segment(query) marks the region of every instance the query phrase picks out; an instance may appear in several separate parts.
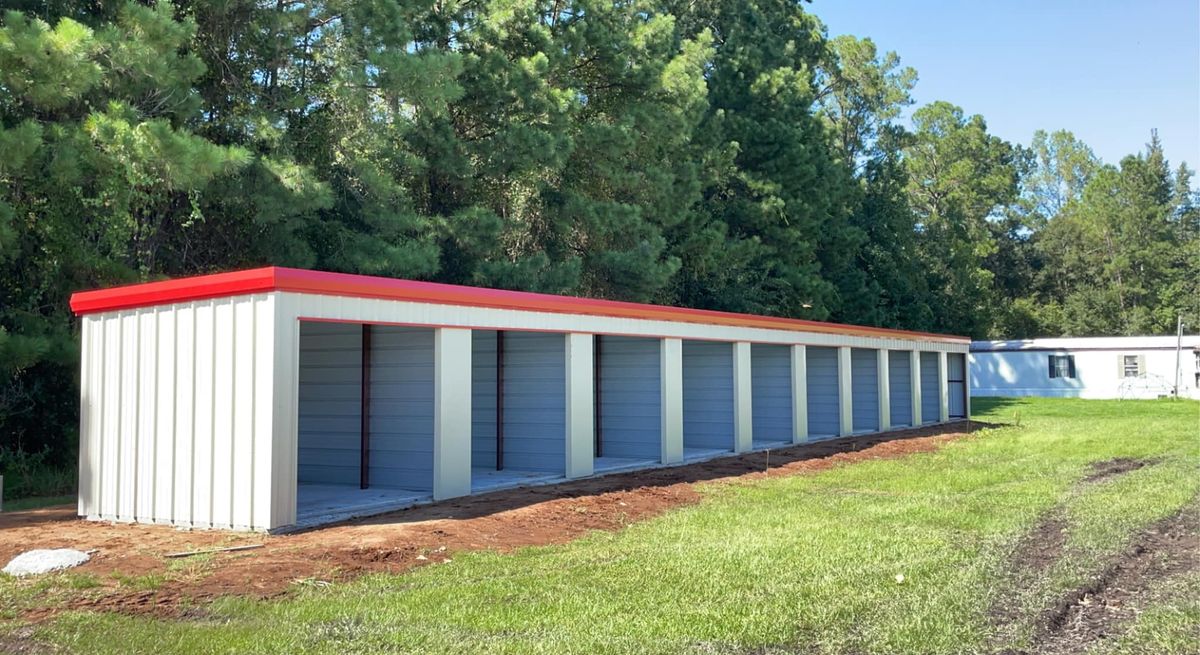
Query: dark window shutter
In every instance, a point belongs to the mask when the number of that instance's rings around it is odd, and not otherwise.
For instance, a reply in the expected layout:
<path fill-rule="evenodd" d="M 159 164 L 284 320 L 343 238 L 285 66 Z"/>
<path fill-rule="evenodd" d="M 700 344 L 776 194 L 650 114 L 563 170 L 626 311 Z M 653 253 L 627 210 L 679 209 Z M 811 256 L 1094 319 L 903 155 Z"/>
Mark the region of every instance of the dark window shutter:
<path fill-rule="evenodd" d="M 1056 377 L 1055 360 L 1054 355 L 1048 355 L 1048 373 L 1050 378 L 1052 379 Z"/>
<path fill-rule="evenodd" d="M 1068 377 L 1073 379 L 1076 378 L 1076 374 L 1075 359 L 1073 355 L 1069 355 L 1068 358 L 1068 367 L 1069 371 L 1068 373 Z"/>

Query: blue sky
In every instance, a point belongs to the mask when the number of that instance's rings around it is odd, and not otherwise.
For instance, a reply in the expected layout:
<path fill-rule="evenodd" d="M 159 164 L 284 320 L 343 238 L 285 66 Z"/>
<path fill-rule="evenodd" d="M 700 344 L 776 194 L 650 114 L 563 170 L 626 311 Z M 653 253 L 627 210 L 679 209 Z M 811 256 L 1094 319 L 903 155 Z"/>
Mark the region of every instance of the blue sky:
<path fill-rule="evenodd" d="M 806 7 L 828 26 L 830 35 L 848 34 L 871 38 L 881 51 L 896 50 L 903 64 L 915 67 L 920 78 L 913 95 L 918 105 L 944 99 L 985 117 L 992 134 L 1027 145 L 1036 129 L 1069 129 L 1109 164 L 1142 149 L 1156 127 L 1173 168 L 1185 159 L 1192 170 L 1200 166 L 1200 4 L 1197 0 L 1083 1 L 1060 0 L 991 2 L 982 0 L 815 0 Z"/>

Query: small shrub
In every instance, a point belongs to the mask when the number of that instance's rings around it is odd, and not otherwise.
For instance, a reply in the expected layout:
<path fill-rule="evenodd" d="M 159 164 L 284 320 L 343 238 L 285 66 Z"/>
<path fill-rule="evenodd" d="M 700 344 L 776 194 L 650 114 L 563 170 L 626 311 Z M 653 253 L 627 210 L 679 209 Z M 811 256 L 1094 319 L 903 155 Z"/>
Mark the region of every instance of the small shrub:
<path fill-rule="evenodd" d="M 50 449 L 46 448 L 38 452 L 28 452 L 18 449 L 0 448 L 0 475 L 4 475 L 4 498 L 13 500 L 27 497 L 60 496 L 74 493 L 76 486 L 76 473 L 75 469 L 55 465 L 49 462 Z"/>

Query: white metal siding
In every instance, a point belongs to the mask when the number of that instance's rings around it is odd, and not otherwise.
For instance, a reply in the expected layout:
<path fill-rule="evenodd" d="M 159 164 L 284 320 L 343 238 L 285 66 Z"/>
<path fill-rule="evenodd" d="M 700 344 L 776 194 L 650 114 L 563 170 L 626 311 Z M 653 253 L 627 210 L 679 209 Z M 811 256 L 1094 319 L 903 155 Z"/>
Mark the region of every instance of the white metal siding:
<path fill-rule="evenodd" d="M 362 345 L 362 325 L 352 324 L 302 322 L 300 326 L 298 434 L 298 483 L 305 484 L 359 485 L 360 480 Z"/>
<path fill-rule="evenodd" d="M 753 344 L 751 349 L 752 403 L 753 436 L 755 441 L 792 441 L 793 426 L 792 422 L 791 347 L 785 345 Z"/>
<path fill-rule="evenodd" d="M 808 347 L 806 351 L 807 375 L 808 423 L 809 439 L 831 438 L 838 435 L 840 428 L 840 400 L 838 376 L 838 354 L 836 348 Z"/>
<path fill-rule="evenodd" d="M 81 384 L 82 415 L 80 441 L 81 463 L 79 512 L 87 517 L 121 521 L 160 522 L 186 527 L 265 529 L 272 527 L 271 500 L 255 482 L 262 473 L 254 464 L 254 450 L 274 438 L 268 421 L 265 433 L 255 428 L 256 407 L 273 407 L 272 369 L 262 372 L 250 349 L 261 336 L 259 329 L 275 330 L 274 297 L 268 293 L 88 315 L 84 320 Z M 273 352 L 273 339 L 264 344 L 267 355 Z"/>
<path fill-rule="evenodd" d="M 654 339 L 602 336 L 600 346 L 600 411 L 602 455 L 608 457 L 660 460 L 661 438 L 660 342 Z"/>
<path fill-rule="evenodd" d="M 940 415 L 940 395 L 938 357 L 937 352 L 920 352 L 921 405 L 921 411 L 923 423 L 929 423 L 938 422 Z"/>
<path fill-rule="evenodd" d="M 911 360 L 910 351 L 889 351 L 888 356 L 889 382 L 889 403 L 891 423 L 892 427 L 912 425 L 912 399 Z"/>
<path fill-rule="evenodd" d="M 432 329 L 373 326 L 371 336 L 369 466 L 369 482 L 371 487 L 391 487 L 433 492 L 434 354 L 434 333 Z"/>
<path fill-rule="evenodd" d="M 732 344 L 715 342 L 684 341 L 682 346 L 683 354 L 683 376 L 684 448 L 694 448 L 734 450 L 734 422 L 733 355 Z"/>
<path fill-rule="evenodd" d="M 876 351 L 864 349 L 852 349 L 851 358 L 853 425 L 853 432 L 877 431 L 880 425 L 879 404 L 878 356 Z"/>

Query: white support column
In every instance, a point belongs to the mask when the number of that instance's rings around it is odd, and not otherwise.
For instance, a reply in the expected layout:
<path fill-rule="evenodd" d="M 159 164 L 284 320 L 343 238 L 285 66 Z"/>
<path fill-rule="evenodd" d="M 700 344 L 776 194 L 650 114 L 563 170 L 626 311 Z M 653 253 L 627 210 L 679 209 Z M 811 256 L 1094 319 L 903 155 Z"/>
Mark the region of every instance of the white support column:
<path fill-rule="evenodd" d="M 891 428 L 890 403 L 889 350 L 881 348 L 877 350 L 878 397 L 879 431 L 886 431 Z"/>
<path fill-rule="evenodd" d="M 806 360 L 806 347 L 802 345 L 792 345 L 791 350 L 791 387 L 792 393 L 793 443 L 805 443 L 808 438 L 807 383 Z"/>
<path fill-rule="evenodd" d="M 949 421 L 949 403 L 947 355 L 944 351 L 938 353 L 938 374 L 940 406 L 940 412 L 939 421 L 944 422 Z"/>
<path fill-rule="evenodd" d="M 594 429 L 594 336 L 590 334 L 570 333 L 565 337 L 566 348 L 566 478 L 588 477 L 593 474 L 595 436 Z"/>
<path fill-rule="evenodd" d="M 971 357 L 969 353 L 963 353 L 964 363 L 964 390 L 965 418 L 971 420 Z"/>
<path fill-rule="evenodd" d="M 735 342 L 732 347 L 734 376 L 734 448 L 737 453 L 747 452 L 753 449 L 751 346 L 749 342 Z"/>
<path fill-rule="evenodd" d="M 299 354 L 299 338 L 300 326 L 296 301 L 291 295 L 277 292 L 273 294 L 265 316 L 260 317 L 263 330 L 270 334 L 269 342 L 258 346 L 267 350 L 262 354 L 271 358 L 271 371 L 260 380 L 271 383 L 271 406 L 269 417 L 270 442 L 255 444 L 255 479 L 253 519 L 255 529 L 272 529 L 296 523 L 297 509 Z M 270 501 L 265 508 L 261 507 L 263 496 L 262 484 L 270 484 Z"/>
<path fill-rule="evenodd" d="M 852 360 L 850 347 L 838 347 L 838 368 L 840 415 L 840 423 L 839 436 L 849 436 L 853 431 L 852 379 Z"/>
<path fill-rule="evenodd" d="M 922 401 L 920 359 L 921 351 L 914 349 L 910 353 L 910 379 L 912 406 L 911 410 L 913 427 L 919 426 L 923 422 L 922 417 Z"/>
<path fill-rule="evenodd" d="M 472 330 L 457 328 L 436 328 L 434 344 L 434 467 L 433 494 L 436 501 L 471 494 L 472 344 Z"/>
<path fill-rule="evenodd" d="M 660 342 L 660 395 L 661 439 L 661 461 L 664 465 L 683 462 L 683 393 L 682 340 L 678 338 L 662 338 Z"/>

